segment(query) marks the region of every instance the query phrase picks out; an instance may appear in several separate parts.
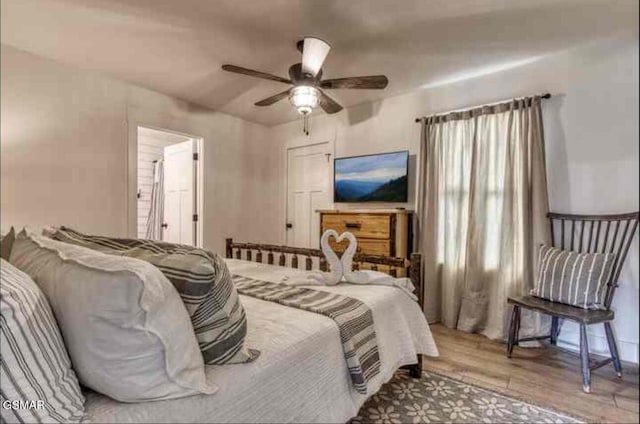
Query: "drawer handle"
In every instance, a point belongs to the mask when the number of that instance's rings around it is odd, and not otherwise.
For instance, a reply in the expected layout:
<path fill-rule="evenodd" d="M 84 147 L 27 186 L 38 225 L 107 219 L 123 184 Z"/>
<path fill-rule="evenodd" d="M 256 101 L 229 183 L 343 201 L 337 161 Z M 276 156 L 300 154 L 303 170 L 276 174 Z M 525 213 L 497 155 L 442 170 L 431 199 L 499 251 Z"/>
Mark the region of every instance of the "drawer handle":
<path fill-rule="evenodd" d="M 361 224 L 359 223 L 345 223 L 345 227 L 348 228 L 359 229 L 361 228 Z"/>

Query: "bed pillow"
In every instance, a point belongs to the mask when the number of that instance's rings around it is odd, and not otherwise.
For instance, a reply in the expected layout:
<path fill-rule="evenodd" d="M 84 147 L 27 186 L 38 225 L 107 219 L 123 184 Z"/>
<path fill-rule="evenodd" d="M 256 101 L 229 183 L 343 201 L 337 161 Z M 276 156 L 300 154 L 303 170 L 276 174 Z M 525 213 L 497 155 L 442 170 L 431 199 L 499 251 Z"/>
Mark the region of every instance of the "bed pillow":
<path fill-rule="evenodd" d="M 531 294 L 537 297 L 556 302 L 567 304 L 585 309 L 605 309 L 605 296 L 615 257 L 614 253 L 580 253 L 547 246 L 543 244 L 539 247 L 538 256 L 539 260 L 537 277 L 535 286 Z"/>
<path fill-rule="evenodd" d="M 8 262 L 10 255 L 11 251 L 15 238 L 15 231 L 13 227 L 11 227 L 10 231 L 0 239 L 0 257 Z"/>
<path fill-rule="evenodd" d="M 132 257 L 144 260 L 154 265 L 171 281 L 178 291 L 188 311 L 205 363 L 210 364 L 222 364 L 243 363 L 251 361 L 260 354 L 257 350 L 247 348 L 244 342 L 247 331 L 246 315 L 224 259 L 209 251 L 189 246 L 148 240 L 111 238 L 83 234 L 66 227 L 45 229 L 44 234 L 56 240 L 86 247 L 107 253 Z"/>
<path fill-rule="evenodd" d="M 78 377 L 83 385 L 123 402 L 135 402 L 183 397 L 199 393 L 212 393 L 216 389 L 206 384 L 203 361 L 185 308 L 175 289 L 159 270 L 145 261 L 106 254 L 27 233 L 23 230 L 16 238 L 11 255 L 10 262 L 31 276 L 47 297 L 57 320 Z"/>
<path fill-rule="evenodd" d="M 3 404 L 0 410 L 0 421 L 9 423 L 16 422 L 36 422 L 79 423 L 84 415 L 84 400 L 55 319 L 45 296 L 29 276 L 16 268 L 4 259 L 0 259 L 0 310 L 1 314 L 0 337 L 2 352 L 0 363 L 0 397 Z"/>

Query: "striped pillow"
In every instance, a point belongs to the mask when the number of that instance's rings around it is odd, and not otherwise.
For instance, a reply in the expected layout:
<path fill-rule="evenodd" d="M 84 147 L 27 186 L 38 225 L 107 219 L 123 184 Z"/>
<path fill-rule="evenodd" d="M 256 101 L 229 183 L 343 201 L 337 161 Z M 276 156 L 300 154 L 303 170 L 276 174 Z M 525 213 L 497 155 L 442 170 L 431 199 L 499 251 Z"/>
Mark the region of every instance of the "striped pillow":
<path fill-rule="evenodd" d="M 567 304 L 586 309 L 607 309 L 604 305 L 607 287 L 616 255 L 612 253 L 580 253 L 547 246 L 543 244 L 540 246 L 538 256 L 539 260 L 537 278 L 535 288 L 531 291 L 532 295 L 555 302 Z"/>
<path fill-rule="evenodd" d="M 84 399 L 56 322 L 45 296 L 30 277 L 1 258 L 0 308 L 1 312 L 0 336 L 2 351 L 0 362 L 0 398 L 2 405 L 0 416 L 2 422 L 42 422 L 77 423 L 81 421 L 84 415 Z"/>
<path fill-rule="evenodd" d="M 148 240 L 110 238 L 83 234 L 66 227 L 46 229 L 44 234 L 56 240 L 86 247 L 106 253 L 142 259 L 157 267 L 177 289 L 188 311 L 204 360 L 206 364 L 226 364 L 250 362 L 259 356 L 259 350 L 247 349 L 244 345 L 247 329 L 246 315 L 225 262 L 220 256 L 206 250 L 188 246 Z"/>
<path fill-rule="evenodd" d="M 0 257 L 8 261 L 10 256 L 11 251 L 15 238 L 15 232 L 14 227 L 11 227 L 10 231 L 5 235 L 0 238 Z"/>

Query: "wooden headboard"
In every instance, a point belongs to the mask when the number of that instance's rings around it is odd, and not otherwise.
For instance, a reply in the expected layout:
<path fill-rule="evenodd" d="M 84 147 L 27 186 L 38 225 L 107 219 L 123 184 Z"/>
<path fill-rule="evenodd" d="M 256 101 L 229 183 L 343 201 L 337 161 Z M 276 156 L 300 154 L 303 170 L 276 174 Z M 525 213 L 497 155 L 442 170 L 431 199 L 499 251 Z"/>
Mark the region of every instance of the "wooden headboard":
<path fill-rule="evenodd" d="M 323 271 L 328 271 L 328 265 L 321 249 L 303 248 L 266 244 L 234 242 L 230 237 L 226 241 L 226 257 L 276 265 L 308 270 L 314 269 L 314 264 L 319 263 L 318 268 Z M 364 267 L 373 270 L 380 270 L 378 266 L 384 266 L 391 276 L 408 275 L 415 287 L 419 305 L 423 308 L 424 306 L 421 266 L 421 253 L 412 253 L 409 260 L 403 258 L 373 255 L 355 254 L 353 260 L 355 270 Z"/>

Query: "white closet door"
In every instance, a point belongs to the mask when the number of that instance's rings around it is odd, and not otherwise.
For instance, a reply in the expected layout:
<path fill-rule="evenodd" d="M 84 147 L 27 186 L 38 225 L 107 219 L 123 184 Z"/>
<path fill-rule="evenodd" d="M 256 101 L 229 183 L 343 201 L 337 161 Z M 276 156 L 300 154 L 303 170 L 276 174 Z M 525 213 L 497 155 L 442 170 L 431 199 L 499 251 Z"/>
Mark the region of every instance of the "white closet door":
<path fill-rule="evenodd" d="M 288 149 L 287 157 L 287 246 L 314 248 L 319 247 L 319 215 L 315 210 L 329 207 L 331 203 L 330 195 L 331 157 L 328 142 L 315 145 Z"/>
<path fill-rule="evenodd" d="M 194 149 L 193 140 L 184 142 L 169 146 L 164 149 L 164 185 L 165 191 L 164 214 L 164 221 L 163 240 L 168 242 L 192 245 L 194 244 L 194 222 L 193 218 L 194 212 L 194 161 L 193 157 Z"/>

